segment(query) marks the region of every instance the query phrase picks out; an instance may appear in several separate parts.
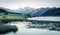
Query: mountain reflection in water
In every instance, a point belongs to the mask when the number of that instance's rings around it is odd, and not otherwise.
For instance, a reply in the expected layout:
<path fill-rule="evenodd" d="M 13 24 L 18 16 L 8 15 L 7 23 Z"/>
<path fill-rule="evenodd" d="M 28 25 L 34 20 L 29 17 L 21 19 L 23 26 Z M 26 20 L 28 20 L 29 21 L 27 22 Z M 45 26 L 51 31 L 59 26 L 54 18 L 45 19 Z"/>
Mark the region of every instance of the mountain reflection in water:
<path fill-rule="evenodd" d="M 12 22 L 7 24 L 8 25 L 16 25 L 18 27 L 18 31 L 14 33 L 12 32 L 4 34 L 1 35 L 60 35 L 60 23 L 44 23 L 36 22 L 38 23 L 30 22 Z"/>
<path fill-rule="evenodd" d="M 51 30 L 60 31 L 60 23 L 30 23 L 29 25 L 28 23 L 28 28 L 35 28 L 44 29 Z"/>

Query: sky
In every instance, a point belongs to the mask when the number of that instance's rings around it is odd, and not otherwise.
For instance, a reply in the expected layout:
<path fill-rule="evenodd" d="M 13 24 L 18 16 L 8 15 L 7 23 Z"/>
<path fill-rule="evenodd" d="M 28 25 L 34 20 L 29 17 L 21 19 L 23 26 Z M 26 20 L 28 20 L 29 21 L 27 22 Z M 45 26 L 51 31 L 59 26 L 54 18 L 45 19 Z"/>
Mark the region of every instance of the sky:
<path fill-rule="evenodd" d="M 37 8 L 46 7 L 60 7 L 60 0 L 0 0 L 0 7 L 3 7 L 11 9 L 15 9 L 27 7 Z"/>

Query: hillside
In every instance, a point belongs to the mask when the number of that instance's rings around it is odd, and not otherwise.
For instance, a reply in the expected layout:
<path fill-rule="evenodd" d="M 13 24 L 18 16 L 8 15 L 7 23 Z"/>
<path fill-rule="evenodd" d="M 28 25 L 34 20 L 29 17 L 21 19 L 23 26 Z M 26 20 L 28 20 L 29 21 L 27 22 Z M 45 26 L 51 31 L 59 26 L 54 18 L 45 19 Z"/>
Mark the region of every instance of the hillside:
<path fill-rule="evenodd" d="M 60 8 L 53 8 L 47 11 L 43 14 L 40 16 L 60 16 Z"/>

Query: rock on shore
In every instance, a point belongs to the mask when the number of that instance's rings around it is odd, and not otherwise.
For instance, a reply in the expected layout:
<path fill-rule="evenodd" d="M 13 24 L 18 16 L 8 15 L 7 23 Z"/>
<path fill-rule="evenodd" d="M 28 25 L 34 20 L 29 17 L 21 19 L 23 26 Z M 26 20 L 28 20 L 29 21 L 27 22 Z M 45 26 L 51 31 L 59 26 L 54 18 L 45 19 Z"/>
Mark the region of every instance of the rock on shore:
<path fill-rule="evenodd" d="M 0 34 L 3 33 L 5 33 L 13 31 L 14 32 L 18 30 L 16 26 L 15 25 L 11 25 L 1 24 L 0 27 Z"/>

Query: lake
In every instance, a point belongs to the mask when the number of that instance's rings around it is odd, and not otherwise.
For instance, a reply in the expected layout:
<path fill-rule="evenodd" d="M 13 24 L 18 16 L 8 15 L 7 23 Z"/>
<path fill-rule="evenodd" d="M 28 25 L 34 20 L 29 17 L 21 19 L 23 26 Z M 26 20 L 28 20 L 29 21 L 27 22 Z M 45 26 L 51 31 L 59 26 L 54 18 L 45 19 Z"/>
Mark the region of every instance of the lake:
<path fill-rule="evenodd" d="M 4 34 L 0 34 L 1 35 L 60 35 L 60 24 L 58 23 L 44 23 L 36 22 L 38 23 L 28 22 L 23 22 L 15 21 L 17 22 L 11 22 L 6 24 L 9 25 L 16 25 L 18 27 L 18 31 L 14 32 L 9 32 Z"/>

